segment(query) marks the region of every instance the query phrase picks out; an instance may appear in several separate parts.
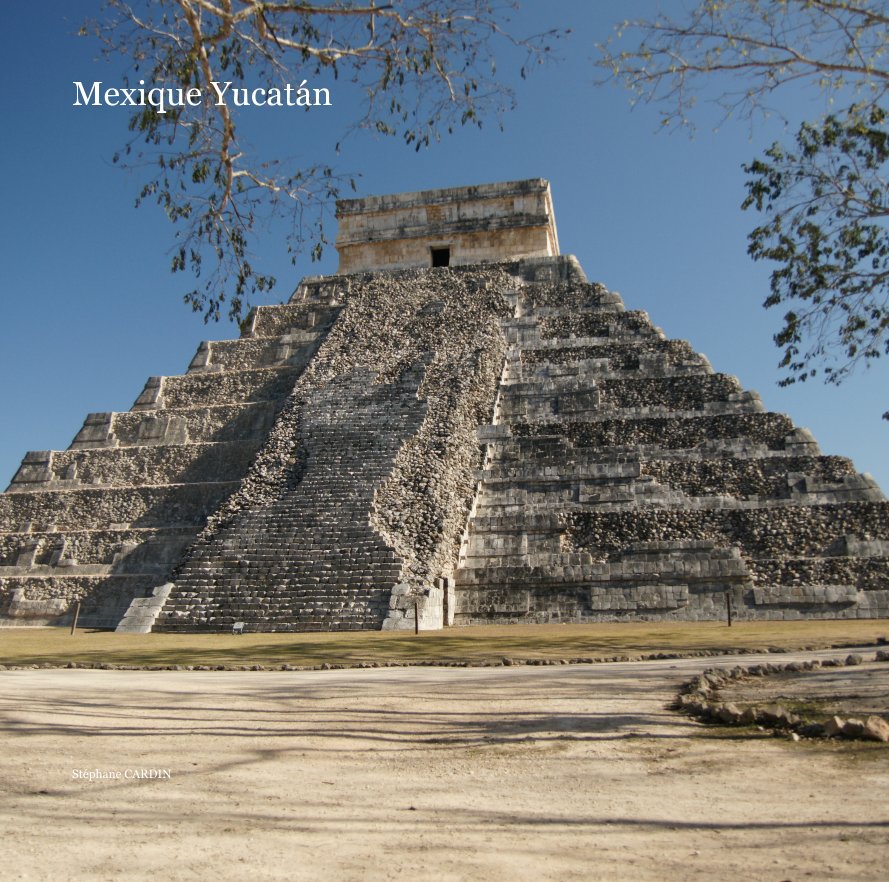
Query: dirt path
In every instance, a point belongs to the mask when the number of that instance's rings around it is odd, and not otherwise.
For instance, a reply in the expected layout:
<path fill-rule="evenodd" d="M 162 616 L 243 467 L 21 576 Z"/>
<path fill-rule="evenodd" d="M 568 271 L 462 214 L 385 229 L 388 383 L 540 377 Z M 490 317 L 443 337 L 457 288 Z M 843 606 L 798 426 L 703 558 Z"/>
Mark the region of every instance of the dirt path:
<path fill-rule="evenodd" d="M 421 668 L 302 672 L 148 672 L 43 670 L 0 672 L 0 850 L 0 879 L 189 880 L 193 879 L 382 880 L 720 880 L 882 880 L 889 855 L 889 749 L 882 745 L 797 744 L 773 738 L 744 738 L 702 726 L 664 709 L 678 683 L 714 662 L 693 660 L 584 666 L 453 669 Z M 75 770 L 121 774 L 121 779 L 74 779 Z M 126 777 L 141 769 L 169 770 L 169 779 Z"/>

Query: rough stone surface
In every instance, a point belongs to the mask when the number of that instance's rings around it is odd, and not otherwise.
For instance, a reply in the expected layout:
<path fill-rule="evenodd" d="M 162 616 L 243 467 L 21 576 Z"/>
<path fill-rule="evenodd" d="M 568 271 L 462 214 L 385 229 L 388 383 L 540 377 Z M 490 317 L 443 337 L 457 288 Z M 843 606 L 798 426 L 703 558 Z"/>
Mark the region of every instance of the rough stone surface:
<path fill-rule="evenodd" d="M 824 723 L 823 730 L 826 737 L 837 737 L 843 733 L 846 721 L 835 715 L 831 717 Z"/>
<path fill-rule="evenodd" d="M 869 740 L 884 742 L 889 742 L 889 722 L 876 715 L 871 715 L 866 719 L 862 736 Z"/>
<path fill-rule="evenodd" d="M 244 621 L 248 630 L 321 630 L 413 627 L 419 606 L 422 627 L 441 627 L 443 599 L 435 580 L 453 574 L 479 461 L 476 426 L 490 419 L 505 348 L 500 320 L 511 312 L 507 298 L 517 281 L 501 267 L 464 269 L 407 270 L 389 274 L 348 276 L 328 283 L 303 286 L 297 297 L 338 306 L 339 315 L 310 366 L 296 383 L 287 404 L 239 488 L 214 515 L 175 576 L 175 588 L 156 626 L 163 630 L 230 627 L 234 620 Z"/>
<path fill-rule="evenodd" d="M 431 265 L 432 249 L 437 248 L 447 251 L 448 266 L 504 261 L 510 259 L 559 255 L 559 248 L 549 184 L 540 178 L 527 180 L 439 190 L 411 192 L 337 201 L 338 232 L 336 246 L 340 260 L 338 273 L 427 267 Z"/>

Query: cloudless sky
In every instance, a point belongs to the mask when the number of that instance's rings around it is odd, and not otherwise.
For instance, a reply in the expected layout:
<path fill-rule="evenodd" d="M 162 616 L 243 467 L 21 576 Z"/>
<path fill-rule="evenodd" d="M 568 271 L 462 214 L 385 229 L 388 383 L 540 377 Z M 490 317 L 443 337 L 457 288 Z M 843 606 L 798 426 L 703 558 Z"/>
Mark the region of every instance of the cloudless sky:
<path fill-rule="evenodd" d="M 760 307 L 768 292 L 768 265 L 752 263 L 746 253 L 746 236 L 759 217 L 739 209 L 744 196 L 742 165 L 784 132 L 777 122 L 750 131 L 744 123 L 727 123 L 715 134 L 705 111 L 696 138 L 658 133 L 655 108 L 629 109 L 628 94 L 616 85 L 595 85 L 594 48 L 624 18 L 684 5 L 652 0 L 526 0 L 512 25 L 519 36 L 554 27 L 573 29 L 557 48 L 562 62 L 535 71 L 525 82 L 516 77 L 520 59 L 505 51 L 497 69 L 515 85 L 518 108 L 504 118 L 504 132 L 492 121 L 480 131 L 462 130 L 419 154 L 396 139 L 357 133 L 348 138 L 339 157 L 333 147 L 355 118 L 355 94 L 344 82 L 331 83 L 333 107 L 312 110 L 253 108 L 248 125 L 280 154 L 332 162 L 359 175 L 357 196 L 536 177 L 551 181 L 562 253 L 577 254 L 589 278 L 621 293 L 628 309 L 644 309 L 669 336 L 686 339 L 720 371 L 738 375 L 744 387 L 759 390 L 767 407 L 812 430 L 824 453 L 846 455 L 889 490 L 889 423 L 879 417 L 889 406 L 889 368 L 884 360 L 837 388 L 816 382 L 779 389 L 778 352 L 771 341 L 782 316 Z M 8 482 L 28 449 L 66 449 L 89 411 L 129 410 L 148 376 L 184 373 L 200 340 L 235 338 L 237 329 L 226 322 L 207 325 L 181 303 L 190 278 L 168 272 L 172 229 L 157 207 L 133 208 L 140 179 L 113 166 L 111 156 L 127 137 L 127 108 L 74 107 L 74 81 L 119 83 L 120 67 L 99 58 L 97 44 L 74 35 L 83 19 L 100 14 L 100 0 L 46 0 L 4 8 L 0 102 L 2 321 L 0 328 L 0 483 Z M 330 247 L 320 263 L 289 264 L 279 230 L 270 230 L 256 243 L 256 262 L 279 277 L 279 286 L 267 302 L 286 300 L 302 276 L 336 271 L 336 255 Z M 818 111 L 804 93 L 783 109 L 800 120 Z"/>

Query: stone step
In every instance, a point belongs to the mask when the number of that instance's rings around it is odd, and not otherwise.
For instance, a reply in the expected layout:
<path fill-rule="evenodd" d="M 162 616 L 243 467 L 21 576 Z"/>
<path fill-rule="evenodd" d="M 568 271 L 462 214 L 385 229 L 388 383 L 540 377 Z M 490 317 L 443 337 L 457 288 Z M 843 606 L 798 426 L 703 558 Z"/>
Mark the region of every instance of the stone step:
<path fill-rule="evenodd" d="M 388 612 L 391 586 L 372 587 L 362 589 L 338 590 L 321 589 L 303 593 L 281 590 L 261 595 L 253 588 L 239 592 L 226 590 L 203 593 L 175 594 L 159 616 L 154 631 L 169 631 L 203 629 L 229 630 L 235 621 L 244 621 L 248 626 L 246 630 L 285 631 L 320 630 L 379 629 Z"/>
<path fill-rule="evenodd" d="M 791 505 L 824 505 L 853 502 L 885 502 L 885 496 L 865 478 L 853 478 L 840 485 L 819 485 L 818 492 L 804 493 L 792 487 L 789 493 L 770 497 L 753 494 L 741 497 L 715 492 L 694 496 L 644 477 L 638 481 L 612 482 L 570 482 L 549 486 L 543 485 L 511 488 L 503 484 L 476 499 L 477 514 L 494 515 L 524 508 L 538 512 L 549 510 L 581 511 L 598 508 L 613 510 L 646 507 L 668 510 L 678 508 L 693 510 L 733 509 L 738 510 L 782 508 Z"/>
<path fill-rule="evenodd" d="M 523 317 L 531 315 L 538 317 L 548 315 L 581 314 L 609 309 L 616 312 L 624 312 L 623 302 L 619 294 L 609 291 L 601 284 L 572 280 L 551 284 L 544 283 L 523 288 L 519 300 L 519 310 L 515 321 L 521 321 Z"/>
<path fill-rule="evenodd" d="M 265 601 L 250 599 L 230 600 L 223 605 L 211 600 L 202 604 L 200 610 L 200 617 L 216 616 L 236 619 L 261 615 L 267 618 L 274 618 L 280 621 L 302 617 L 324 616 L 350 618 L 365 617 L 371 615 L 378 616 L 388 610 L 389 591 L 376 591 L 379 597 L 376 601 L 365 596 L 358 602 L 351 600 L 347 602 L 340 598 L 319 596 L 312 600 L 301 602 L 302 598 L 296 597 L 276 598 Z M 162 621 L 171 623 L 195 617 L 188 609 L 168 604 L 164 609 Z"/>
<path fill-rule="evenodd" d="M 823 595 L 820 602 L 835 603 L 856 603 L 858 591 L 889 591 L 889 548 L 882 556 L 864 557 L 790 557 L 770 558 L 760 557 L 750 560 L 750 568 L 758 586 L 781 586 L 781 591 L 771 592 L 771 600 L 757 600 L 763 602 L 785 603 L 789 587 L 791 595 L 801 586 L 821 587 Z"/>
<path fill-rule="evenodd" d="M 308 610 L 282 611 L 252 610 L 242 610 L 235 614 L 213 613 L 209 611 L 200 618 L 179 620 L 158 617 L 152 630 L 156 632 L 181 632 L 207 630 L 230 631 L 237 620 L 245 623 L 245 632 L 281 632 L 359 630 L 380 630 L 385 615 L 382 611 L 372 610 L 362 614 L 339 615 Z"/>
<path fill-rule="evenodd" d="M 515 386 L 508 386 L 501 390 L 499 402 L 500 420 L 505 421 L 531 413 L 540 413 L 552 416 L 576 413 L 646 408 L 662 408 L 681 411 L 701 409 L 707 402 L 740 402 L 748 398 L 758 400 L 758 396 L 744 395 L 737 378 L 723 374 L 707 374 L 692 377 L 615 379 L 589 380 L 586 389 L 554 394 L 550 391 L 537 389 L 526 383 L 519 389 Z"/>
<path fill-rule="evenodd" d="M 280 337 L 268 338 L 243 338 L 227 341 L 206 341 L 201 343 L 188 368 L 188 373 L 241 371 L 267 367 L 289 366 L 304 368 L 316 350 L 323 336 L 319 331 L 295 330 Z"/>
<path fill-rule="evenodd" d="M 545 331 L 544 318 L 534 323 L 520 327 L 505 327 L 505 333 L 511 348 L 510 356 L 530 350 L 542 352 L 567 348 L 601 347 L 606 348 L 612 345 L 644 350 L 656 350 L 658 342 L 664 341 L 663 335 L 654 328 L 641 329 L 612 323 L 603 324 L 600 330 L 606 332 L 601 334 L 557 335 L 549 334 Z"/>
<path fill-rule="evenodd" d="M 740 460 L 715 459 L 634 461 L 603 464 L 592 462 L 565 462 L 564 467 L 494 462 L 478 474 L 483 486 L 478 501 L 479 506 L 503 505 L 507 497 L 526 494 L 524 498 L 537 500 L 540 493 L 550 493 L 573 502 L 588 502 L 610 485 L 614 486 L 614 493 L 626 493 L 630 481 L 655 482 L 658 486 L 676 491 L 689 498 L 730 496 L 742 500 L 771 500 L 790 499 L 811 504 L 852 501 L 882 501 L 882 493 L 871 477 L 855 474 L 851 461 L 838 457 L 790 457 L 773 456 L 756 459 Z"/>
<path fill-rule="evenodd" d="M 815 508 L 882 500 L 871 500 L 859 493 L 851 503 L 835 499 L 833 495 L 823 501 L 819 498 L 812 502 L 800 502 L 798 498 L 784 499 L 762 499 L 757 497 L 738 499 L 726 496 L 712 496 L 692 497 L 654 485 L 639 484 L 624 489 L 618 486 L 609 490 L 589 491 L 578 500 L 569 493 L 558 496 L 535 495 L 508 497 L 503 502 L 496 499 L 479 500 L 476 505 L 477 514 L 491 518 L 518 516 L 523 512 L 538 515 L 549 513 L 562 513 L 566 516 L 590 513 L 610 513 L 615 515 L 634 511 L 671 513 L 686 511 L 690 513 L 725 512 L 773 512 L 777 518 L 784 510 L 800 507 Z"/>
<path fill-rule="evenodd" d="M 479 586 L 495 587 L 500 586 L 543 585 L 558 583 L 581 583 L 613 586 L 620 583 L 639 584 L 689 584 L 698 582 L 730 584 L 750 582 L 750 570 L 743 559 L 710 560 L 705 557 L 698 560 L 662 560 L 654 563 L 622 562 L 604 562 L 588 564 L 563 564 L 558 557 L 554 562 L 539 555 L 536 561 L 505 560 L 501 563 L 489 562 L 482 566 L 460 566 L 455 575 L 456 590 Z"/>
<path fill-rule="evenodd" d="M 281 405 L 276 402 L 257 402 L 251 403 L 129 412 L 92 413 L 88 415 L 83 426 L 68 449 L 83 449 L 99 447 L 116 447 L 262 440 L 268 432 Z"/>
<path fill-rule="evenodd" d="M 0 532 L 45 532 L 79 528 L 84 524 L 90 524 L 97 528 L 125 529 L 130 527 L 163 528 L 202 525 L 210 513 L 237 488 L 238 482 L 168 485 L 158 487 L 106 488 L 13 493 L 0 495 Z"/>
<path fill-rule="evenodd" d="M 188 593 L 201 593 L 212 589 L 214 597 L 223 597 L 228 590 L 242 591 L 245 585 L 260 585 L 259 594 L 272 589 L 282 592 L 291 591 L 313 590 L 319 586 L 340 586 L 352 591 L 368 585 L 390 584 L 399 579 L 402 567 L 372 566 L 357 566 L 351 569 L 313 569 L 310 561 L 295 559 L 285 559 L 271 562 L 264 566 L 257 562 L 240 564 L 214 560 L 212 568 L 203 568 L 191 561 L 187 561 L 179 570 L 176 593 L 170 603 L 179 603 L 178 598 Z"/>
<path fill-rule="evenodd" d="M 836 556 L 835 548 L 844 537 L 849 536 L 855 541 L 880 539 L 889 536 L 889 502 L 857 502 L 808 506 L 787 504 L 774 506 L 727 509 L 606 511 L 568 512 L 563 515 L 566 543 L 574 550 L 602 554 L 612 554 L 639 542 L 681 539 L 708 539 L 720 544 L 739 546 L 749 558 L 776 558 L 796 556 Z"/>
<path fill-rule="evenodd" d="M 581 341 L 555 340 L 539 344 L 518 346 L 507 355 L 508 363 L 518 363 L 526 370 L 538 365 L 551 368 L 581 362 L 590 364 L 607 363 L 611 370 L 635 371 L 647 363 L 710 367 L 705 356 L 695 352 L 686 341 L 664 339 L 658 336 L 628 339 Z"/>
<path fill-rule="evenodd" d="M 547 513 L 522 512 L 505 515 L 489 516 L 483 514 L 473 517 L 470 522 L 470 530 L 475 533 L 502 533 L 531 531 L 537 533 L 544 533 L 548 532 L 559 533 L 564 532 L 564 525 L 563 518 L 557 513 Z"/>
<path fill-rule="evenodd" d="M 754 469 L 757 462 L 771 460 L 788 461 L 788 471 L 798 471 L 792 463 L 801 459 L 817 460 L 821 455 L 816 446 L 798 435 L 788 436 L 785 440 L 785 449 L 777 450 L 744 438 L 714 438 L 695 447 L 665 449 L 654 443 L 623 448 L 615 446 L 606 448 L 574 447 L 566 437 L 549 436 L 513 437 L 509 435 L 509 426 L 494 426 L 500 435 L 494 439 L 488 437 L 488 426 L 480 430 L 481 439 L 487 446 L 484 469 L 512 469 L 524 463 L 529 470 L 550 469 L 564 463 L 566 469 L 600 467 L 606 469 L 625 463 L 660 462 L 667 463 L 688 463 L 693 470 L 696 463 L 712 463 L 717 470 L 721 462 L 727 462 L 729 470 L 733 471 L 736 464 L 743 469 L 747 463 Z"/>
<path fill-rule="evenodd" d="M 195 537 L 195 528 L 165 528 L 156 529 L 94 530 L 84 531 L 75 529 L 46 533 L 19 532 L 15 533 L 0 533 L 0 575 L 47 574 L 54 568 L 62 574 L 71 575 L 76 567 L 93 566 L 124 573 L 167 571 L 178 561 L 187 546 Z"/>
<path fill-rule="evenodd" d="M 132 410 L 156 410 L 201 407 L 279 400 L 289 394 L 302 371 L 302 367 L 286 366 L 208 373 L 193 373 L 180 376 L 149 378 L 142 392 L 134 404 Z"/>
<path fill-rule="evenodd" d="M 183 590 L 181 585 L 168 604 L 167 609 L 187 610 L 197 602 L 210 607 L 219 608 L 234 604 L 251 604 L 257 606 L 280 605 L 297 601 L 302 605 L 336 602 L 340 607 L 367 603 L 369 598 L 376 598 L 382 602 L 383 596 L 388 605 L 393 585 L 381 582 L 369 582 L 363 586 L 334 584 L 290 585 L 274 580 L 266 584 L 258 583 L 240 583 L 235 580 L 230 580 L 218 585 L 211 583 L 189 586 L 189 590 Z"/>
<path fill-rule="evenodd" d="M 63 625 L 70 625 L 76 601 L 81 602 L 78 624 L 83 627 L 112 628 L 116 626 L 134 598 L 149 596 L 158 583 L 158 577 L 152 574 L 66 575 L 58 573 L 49 576 L 31 576 L 0 577 L 0 627 Z"/>
<path fill-rule="evenodd" d="M 530 464 L 523 458 L 510 459 L 506 461 L 496 459 L 476 473 L 476 478 L 484 483 L 483 492 L 492 492 L 499 484 L 514 485 L 526 482 L 534 484 L 551 482 L 557 485 L 566 482 L 575 482 L 579 480 L 621 480 L 639 478 L 644 466 L 640 461 L 599 462 L 592 460 L 576 460 L 567 458 L 561 462 L 555 461 L 546 462 L 540 461 Z"/>
<path fill-rule="evenodd" d="M 555 364 L 537 364 L 526 366 L 516 363 L 508 366 L 503 391 L 524 387 L 545 394 L 559 394 L 591 387 L 594 381 L 616 381 L 651 379 L 691 379 L 705 377 L 713 372 L 707 364 L 673 364 L 661 358 L 657 359 L 621 362 L 616 364 L 605 360 L 585 360 Z"/>
<path fill-rule="evenodd" d="M 294 330 L 322 332 L 330 326 L 340 312 L 341 307 L 329 306 L 317 303 L 291 302 L 286 304 L 257 306 L 250 314 L 243 334 L 245 338 L 280 337 Z"/>
<path fill-rule="evenodd" d="M 666 357 L 655 354 L 646 355 L 633 348 L 629 354 L 621 358 L 582 359 L 557 363 L 537 362 L 525 364 L 518 360 L 507 361 L 501 393 L 508 394 L 515 389 L 520 395 L 522 391 L 557 394 L 588 390 L 597 382 L 604 381 L 620 382 L 630 380 L 659 379 L 664 381 L 707 377 L 714 372 L 705 359 L 698 362 L 671 362 Z"/>
<path fill-rule="evenodd" d="M 535 423 L 514 423 L 509 427 L 513 437 L 562 437 L 575 447 L 614 447 L 625 448 L 640 445 L 657 445 L 663 449 L 692 447 L 709 442 L 716 438 L 743 438 L 764 445 L 769 449 L 787 449 L 788 443 L 798 443 L 787 439 L 795 432 L 791 420 L 783 414 L 769 413 L 753 413 L 736 415 L 668 417 L 589 421 L 585 422 L 570 421 Z"/>
<path fill-rule="evenodd" d="M 655 331 L 647 313 L 640 311 L 624 311 L 616 311 L 576 313 L 540 317 L 537 324 L 542 339 L 586 338 L 591 337 L 609 337 L 622 333 L 650 334 Z"/>
<path fill-rule="evenodd" d="M 793 499 L 800 502 L 833 501 L 881 501 L 872 495 L 879 490 L 872 478 L 856 474 L 850 460 L 839 457 L 770 456 L 753 459 L 656 460 L 641 463 L 641 473 L 665 485 L 675 487 L 690 496 L 729 495 L 742 499 L 757 497 L 761 499 Z M 857 495 L 857 499 L 826 499 L 837 495 Z"/>
<path fill-rule="evenodd" d="M 465 555 L 460 565 L 467 568 L 482 567 L 489 563 L 494 566 L 507 565 L 496 563 L 497 559 L 510 560 L 512 566 L 517 560 L 528 566 L 542 565 L 543 562 L 557 566 L 592 564 L 595 560 L 589 552 L 562 552 L 558 535 L 549 533 L 536 535 L 532 534 L 486 534 L 471 534 L 465 548 Z"/>
<path fill-rule="evenodd" d="M 791 455 L 781 451 L 772 451 L 766 456 L 732 459 L 720 455 L 692 457 L 689 450 L 667 451 L 663 458 L 599 460 L 589 451 L 571 451 L 559 457 L 532 456 L 533 450 L 510 451 L 511 444 L 498 445 L 498 455 L 483 469 L 476 473 L 477 479 L 493 484 L 515 480 L 556 479 L 563 475 L 571 479 L 605 479 L 636 478 L 643 474 L 665 483 L 700 486 L 709 489 L 712 482 L 762 482 L 769 487 L 776 487 L 786 481 L 797 482 L 806 477 L 829 483 L 840 483 L 848 477 L 857 475 L 852 462 L 845 457 Z"/>
<path fill-rule="evenodd" d="M 740 393 L 727 399 L 688 403 L 690 407 L 694 403 L 694 409 L 682 409 L 672 406 L 668 401 L 662 404 L 655 402 L 649 405 L 623 408 L 613 407 L 570 408 L 563 410 L 555 396 L 535 402 L 534 406 L 523 409 L 521 405 L 512 413 L 498 410 L 495 415 L 497 424 L 508 427 L 530 423 L 540 424 L 593 423 L 622 421 L 694 419 L 703 416 L 740 416 L 763 413 L 762 401 L 757 396 Z"/>
<path fill-rule="evenodd" d="M 260 444 L 258 438 L 245 441 L 108 448 L 92 448 L 61 451 L 35 451 L 26 455 L 7 492 L 31 492 L 37 490 L 77 489 L 88 485 L 119 486 L 133 486 L 213 482 L 224 474 L 234 481 L 244 475 Z"/>
<path fill-rule="evenodd" d="M 713 500 L 707 498 L 700 500 L 690 499 L 680 492 L 648 480 L 636 482 L 627 481 L 608 484 L 600 482 L 567 482 L 556 487 L 543 485 L 511 489 L 500 484 L 494 492 L 485 493 L 476 499 L 476 514 L 490 516 L 524 510 L 536 512 L 585 510 L 591 507 L 625 507 L 654 506 L 666 508 L 675 507 L 732 507 L 732 501 L 720 498 Z"/>

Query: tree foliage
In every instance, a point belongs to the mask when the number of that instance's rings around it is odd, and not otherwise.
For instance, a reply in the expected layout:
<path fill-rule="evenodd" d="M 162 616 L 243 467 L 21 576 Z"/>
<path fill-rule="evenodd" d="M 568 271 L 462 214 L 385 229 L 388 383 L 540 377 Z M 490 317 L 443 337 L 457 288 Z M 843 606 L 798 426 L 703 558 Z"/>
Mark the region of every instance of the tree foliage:
<path fill-rule="evenodd" d="M 661 124 L 668 129 L 692 124 L 691 114 L 699 98 L 717 105 L 724 121 L 734 116 L 755 125 L 759 117 L 775 110 L 776 93 L 791 85 L 816 87 L 827 100 L 825 116 L 801 126 L 791 148 L 777 143 L 743 169 L 749 174 L 744 205 L 765 213 L 767 221 L 750 233 L 748 251 L 754 259 L 777 261 L 765 307 L 787 307 L 783 326 L 774 339 L 783 352 L 784 385 L 822 373 L 828 381 L 840 383 L 856 365 L 888 353 L 889 287 L 889 238 L 886 194 L 889 4 L 884 0 L 704 0 L 678 21 L 662 14 L 650 21 L 624 22 L 616 38 L 600 47 L 599 65 L 633 92 L 634 101 L 656 104 L 661 110 Z M 635 45 L 627 51 L 615 48 L 627 36 Z M 842 112 L 830 110 L 837 101 L 849 106 Z"/>
<path fill-rule="evenodd" d="M 554 33 L 519 39 L 509 33 L 509 12 L 516 4 L 502 0 L 325 0 L 316 3 L 291 0 L 109 0 L 105 17 L 84 27 L 81 33 L 98 35 L 109 54 L 122 54 L 132 64 L 126 83 L 147 88 L 200 89 L 200 104 L 161 109 L 149 103 L 132 113 L 129 125 L 132 136 L 114 160 L 139 170 L 145 178 L 137 204 L 154 200 L 177 227 L 171 270 L 194 273 L 199 285 L 185 295 L 185 302 L 208 319 L 218 319 L 224 309 L 234 321 L 242 318 L 254 293 L 271 289 L 276 280 L 255 268 L 250 248 L 257 230 L 272 217 L 290 217 L 292 232 L 286 244 L 292 260 L 309 248 L 315 259 L 326 242 L 318 210 L 355 181 L 335 168 L 328 157 L 319 162 L 261 158 L 243 137 L 242 110 L 229 101 L 218 101 L 212 83 L 232 82 L 232 88 L 330 87 L 333 78 L 350 83 L 365 96 L 359 118 L 349 121 L 348 130 L 365 129 L 398 137 L 419 150 L 460 125 L 475 125 L 512 107 L 514 95 L 497 76 L 492 58 L 501 44 L 524 49 L 526 66 L 544 59 Z"/>
<path fill-rule="evenodd" d="M 889 167 L 889 136 L 884 109 L 875 106 L 854 107 L 840 116 L 830 115 L 816 124 L 804 123 L 797 134 L 792 152 L 775 142 L 762 157 L 743 167 L 749 176 L 744 207 L 752 206 L 768 215 L 768 221 L 750 234 L 749 253 L 756 259 L 770 259 L 780 265 L 771 275 L 771 293 L 764 306 L 792 305 L 774 342 L 785 350 L 780 364 L 787 372 L 783 385 L 815 376 L 821 364 L 828 381 L 838 383 L 859 363 L 889 353 L 889 207 L 886 172 Z"/>

